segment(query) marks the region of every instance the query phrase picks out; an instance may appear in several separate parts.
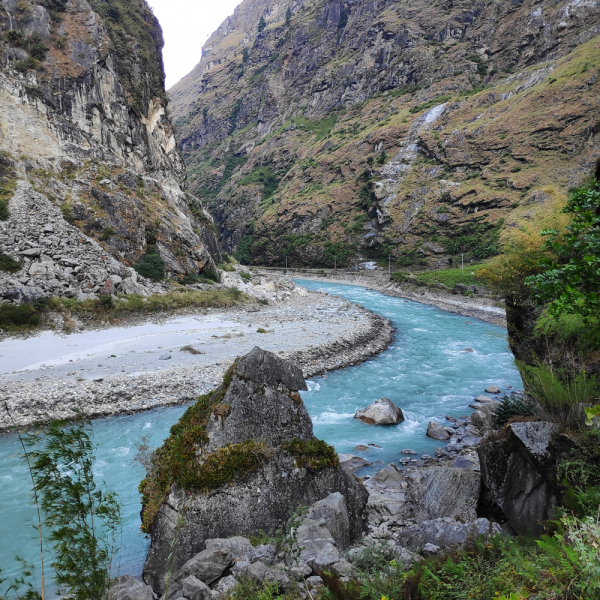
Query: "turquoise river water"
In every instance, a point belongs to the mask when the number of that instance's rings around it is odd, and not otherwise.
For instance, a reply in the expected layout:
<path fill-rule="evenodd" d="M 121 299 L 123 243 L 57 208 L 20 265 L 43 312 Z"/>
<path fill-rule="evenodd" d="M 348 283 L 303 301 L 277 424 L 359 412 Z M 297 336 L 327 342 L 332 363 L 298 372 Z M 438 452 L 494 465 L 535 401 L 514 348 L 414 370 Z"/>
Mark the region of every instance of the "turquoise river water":
<path fill-rule="evenodd" d="M 466 415 L 473 411 L 467 405 L 490 384 L 521 389 L 522 383 L 507 344 L 505 329 L 474 319 L 451 314 L 429 306 L 386 296 L 380 293 L 355 286 L 298 280 L 305 287 L 344 297 L 392 320 L 396 330 L 395 340 L 386 351 L 360 365 L 308 380 L 308 391 L 301 394 L 313 420 L 315 435 L 334 445 L 338 452 L 352 452 L 374 461 L 398 461 L 404 448 L 410 448 L 420 453 L 431 453 L 441 444 L 425 436 L 427 425 L 431 419 L 444 420 L 445 415 Z M 120 553 L 114 569 L 122 573 L 140 575 L 149 542 L 140 532 L 138 483 L 143 476 L 142 467 L 130 462 L 135 452 L 134 445 L 143 434 L 152 434 L 151 445 L 158 446 L 187 407 L 177 406 L 129 415 L 99 419 L 93 422 L 95 440 L 98 445 L 96 475 L 120 495 L 123 506 L 123 528 Z M 11 434 L 0 437 L 0 567 L 13 576 L 19 572 L 15 554 L 36 564 L 37 560 L 36 532 L 28 525 L 34 522 L 35 513 L 29 502 L 31 482 L 18 456 L 20 450 L 17 437 Z M 383 396 L 388 397 L 403 410 L 405 421 L 397 426 L 373 427 L 352 418 L 356 410 Z M 373 443 L 382 446 L 361 453 L 352 451 L 355 445 Z"/>

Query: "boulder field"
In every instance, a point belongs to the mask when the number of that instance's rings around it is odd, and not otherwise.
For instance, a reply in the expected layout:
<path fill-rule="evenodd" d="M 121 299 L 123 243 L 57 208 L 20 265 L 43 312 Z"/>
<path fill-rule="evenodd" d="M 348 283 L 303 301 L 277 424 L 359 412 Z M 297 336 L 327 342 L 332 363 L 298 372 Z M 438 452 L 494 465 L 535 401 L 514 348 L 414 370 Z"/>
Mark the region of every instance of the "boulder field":
<path fill-rule="evenodd" d="M 506 427 L 506 437 L 492 436 L 491 413 L 482 413 L 483 442 L 476 452 L 470 445 L 439 453 L 434 457 L 402 468 L 393 463 L 368 476 L 356 477 L 353 471 L 362 466 L 314 437 L 311 420 L 298 391 L 307 389 L 301 370 L 292 362 L 256 347 L 249 354 L 237 359 L 224 376 L 222 385 L 215 391 L 200 398 L 171 430 L 171 435 L 154 454 L 152 466 L 141 485 L 143 526 L 152 539 L 143 574 L 146 585 L 121 577 L 113 591 L 114 600 L 149 598 L 152 591 L 166 600 L 180 598 L 190 600 L 223 598 L 243 579 L 275 584 L 284 590 L 300 582 L 299 595 L 323 585 L 321 573 L 328 570 L 344 580 L 354 574 L 357 561 L 382 543 L 406 567 L 426 556 L 461 547 L 474 538 L 535 528 L 538 521 L 551 517 L 560 490 L 554 474 L 557 460 L 573 447 L 551 423 L 537 422 L 516 423 Z M 454 420 L 459 429 L 473 426 Z M 486 517 L 493 514 L 497 523 Z"/>

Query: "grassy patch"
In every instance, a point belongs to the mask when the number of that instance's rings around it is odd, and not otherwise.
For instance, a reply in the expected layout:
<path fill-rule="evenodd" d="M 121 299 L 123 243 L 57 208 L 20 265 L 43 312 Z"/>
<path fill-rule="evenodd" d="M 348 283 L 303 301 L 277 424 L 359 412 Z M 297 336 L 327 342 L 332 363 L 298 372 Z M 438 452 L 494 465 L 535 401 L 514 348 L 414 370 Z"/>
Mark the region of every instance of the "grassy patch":
<path fill-rule="evenodd" d="M 140 263 L 134 265 L 134 269 L 141 275 L 154 281 L 161 281 L 165 277 L 164 262 L 159 255 L 153 253 L 151 254 L 147 254 Z"/>
<path fill-rule="evenodd" d="M 278 181 L 268 166 L 261 166 L 244 177 L 240 180 L 238 185 L 262 184 L 263 188 L 263 199 L 268 199 L 273 195 L 278 185 Z"/>
<path fill-rule="evenodd" d="M 436 283 L 440 283 L 448 287 L 453 288 L 456 283 L 467 285 L 472 285 L 481 284 L 481 280 L 477 276 L 478 271 L 481 266 L 474 266 L 470 265 L 465 267 L 464 274 L 460 268 L 429 271 L 414 272 L 412 275 L 417 279 L 425 282 L 429 284 Z M 400 283 L 410 280 L 404 272 L 400 271 L 392 273 L 391 277 L 393 281 Z"/>
<path fill-rule="evenodd" d="M 5 304 L 0 304 L 0 330 L 11 332 L 26 331 L 36 328 L 40 323 L 42 312 L 30 304 L 23 303 L 19 305 Z"/>
<path fill-rule="evenodd" d="M 419 105 L 413 106 L 409 112 L 414 114 L 434 107 L 438 105 L 446 102 L 451 99 L 451 96 L 443 95 L 444 96 L 439 96 Z"/>
<path fill-rule="evenodd" d="M 315 469 L 327 467 L 337 467 L 339 464 L 339 458 L 334 448 L 322 440 L 315 439 L 307 440 L 302 440 L 295 438 L 282 444 L 281 448 L 289 452 L 296 457 L 296 462 L 299 467 L 306 467 L 311 469 Z"/>
<path fill-rule="evenodd" d="M 18 272 L 21 268 L 21 264 L 13 259 L 9 256 L 0 252 L 0 271 L 2 271 L 10 273 L 14 273 Z"/>

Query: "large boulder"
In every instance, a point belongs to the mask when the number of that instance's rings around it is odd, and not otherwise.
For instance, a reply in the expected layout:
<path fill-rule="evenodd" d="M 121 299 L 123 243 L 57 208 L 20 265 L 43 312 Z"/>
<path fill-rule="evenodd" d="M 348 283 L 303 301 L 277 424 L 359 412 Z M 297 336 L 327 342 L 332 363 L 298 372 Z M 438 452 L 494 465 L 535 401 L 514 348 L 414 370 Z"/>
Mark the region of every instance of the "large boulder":
<path fill-rule="evenodd" d="M 478 450 L 484 487 L 483 498 L 489 509 L 499 511 L 506 519 L 515 531 L 522 534 L 530 533 L 536 535 L 542 531 L 542 522 L 552 518 L 560 493 L 560 485 L 556 475 L 557 463 L 574 448 L 574 442 L 564 435 L 560 435 L 560 426 L 554 423 L 537 421 L 511 424 L 506 428 L 506 437 L 482 444 Z"/>
<path fill-rule="evenodd" d="M 154 600 L 152 588 L 130 575 L 123 575 L 116 578 L 112 583 L 108 596 L 108 600 Z"/>
<path fill-rule="evenodd" d="M 452 435 L 451 428 L 445 427 L 436 421 L 430 421 L 428 425 L 426 435 L 431 438 L 441 441 L 446 441 L 450 439 Z"/>
<path fill-rule="evenodd" d="M 360 409 L 356 411 L 354 418 L 359 419 L 366 423 L 374 425 L 389 425 L 401 423 L 405 420 L 401 409 L 390 400 L 384 397 L 377 400 L 364 409 Z"/>
<path fill-rule="evenodd" d="M 306 388 L 301 372 L 295 365 L 257 347 L 247 355 L 237 360 L 225 375 L 223 384 L 209 397 L 203 397 L 182 419 L 157 455 L 163 453 L 179 439 L 193 440 L 195 450 L 191 464 L 184 469 L 183 481 L 173 474 L 173 482 L 155 513 L 147 513 L 155 500 L 152 494 L 157 484 L 151 474 L 143 483 L 143 516 L 148 521 L 151 545 L 143 571 L 144 580 L 160 595 L 164 592 L 166 574 L 170 567 L 169 556 L 174 546 L 173 571 L 178 572 L 185 563 L 203 551 L 215 551 L 217 546 L 207 547 L 207 540 L 263 532 L 270 534 L 285 525 L 295 507 L 311 505 L 337 492 L 343 497 L 348 519 L 348 533 L 339 538 L 343 545 L 361 535 L 362 517 L 368 493 L 352 473 L 340 467 L 334 450 L 314 437 L 310 418 L 297 390 Z M 196 482 L 201 488 L 185 486 L 187 481 L 193 480 L 194 472 L 203 473 L 204 465 L 219 464 L 221 459 L 244 447 L 247 440 L 253 440 L 259 456 L 246 468 L 234 466 L 229 481 L 213 485 L 211 480 Z M 323 506 L 318 517 L 326 522 L 329 518 Z M 232 554 L 237 550 L 219 543 L 221 549 Z M 194 415 L 205 415 L 202 420 L 197 416 L 192 428 L 187 425 Z M 161 472 L 162 477 L 169 477 L 170 473 Z"/>

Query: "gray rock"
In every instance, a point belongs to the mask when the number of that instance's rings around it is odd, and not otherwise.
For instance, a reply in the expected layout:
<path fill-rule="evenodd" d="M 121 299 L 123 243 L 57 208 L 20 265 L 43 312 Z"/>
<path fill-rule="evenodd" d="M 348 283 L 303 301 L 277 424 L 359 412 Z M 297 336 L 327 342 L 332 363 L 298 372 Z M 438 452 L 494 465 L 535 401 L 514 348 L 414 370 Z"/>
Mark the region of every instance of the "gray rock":
<path fill-rule="evenodd" d="M 352 566 L 350 562 L 343 558 L 341 560 L 332 565 L 331 570 L 340 577 L 350 577 L 352 574 Z"/>
<path fill-rule="evenodd" d="M 446 429 L 441 426 L 438 422 L 434 421 L 430 421 L 427 428 L 427 436 L 437 440 L 444 441 L 448 440 L 451 436 Z"/>
<path fill-rule="evenodd" d="M 354 418 L 359 419 L 366 423 L 374 425 L 390 425 L 399 423 L 405 420 L 401 409 L 388 399 L 384 397 L 377 400 L 364 409 L 356 411 Z"/>
<path fill-rule="evenodd" d="M 307 513 L 307 518 L 316 522 L 323 522 L 334 539 L 336 546 L 340 549 L 346 549 L 350 544 L 350 525 L 348 513 L 345 500 L 341 493 L 335 492 L 323 499 L 313 504 L 309 509 Z"/>
<path fill-rule="evenodd" d="M 444 548 L 461 547 L 469 540 L 473 540 L 480 536 L 494 535 L 501 532 L 499 525 L 491 522 L 484 518 L 480 518 L 470 522 L 464 523 L 458 522 L 450 518 L 438 518 L 407 527 L 399 531 L 395 537 L 395 541 L 400 545 L 414 551 L 419 551 L 429 544 Z"/>
<path fill-rule="evenodd" d="M 371 464 L 370 462 L 363 458 L 355 455 L 347 454 L 342 453 L 338 455 L 340 463 L 340 466 L 350 470 L 355 470 Z"/>
<path fill-rule="evenodd" d="M 176 583 L 180 583 L 187 577 L 191 575 L 203 582 L 209 584 L 219 578 L 223 573 L 233 562 L 233 558 L 231 552 L 227 549 L 207 549 L 197 554 L 185 563 L 182 567 L 176 574 L 172 580 Z"/>
<path fill-rule="evenodd" d="M 113 582 L 110 589 L 108 597 L 109 600 L 154 600 L 154 596 L 151 587 L 136 579 L 130 575 L 123 575 L 116 578 Z"/>
<path fill-rule="evenodd" d="M 400 452 L 403 454 L 410 455 L 416 455 L 417 453 L 417 452 L 411 449 L 404 449 Z"/>
<path fill-rule="evenodd" d="M 307 563 L 312 569 L 314 573 L 327 569 L 332 565 L 340 560 L 340 555 L 335 545 L 335 541 L 325 524 L 308 519 L 304 519 L 302 524 L 297 531 L 297 543 L 301 549 L 300 560 Z"/>
<path fill-rule="evenodd" d="M 269 583 L 276 584 L 279 589 L 289 589 L 291 581 L 290 577 L 287 571 L 279 567 L 276 566 L 268 568 L 268 569 L 264 577 L 264 581 Z"/>
<path fill-rule="evenodd" d="M 188 600 L 212 600 L 212 596 L 210 588 L 205 584 L 194 576 L 191 575 L 180 581 L 182 596 Z M 169 598 L 171 598 L 171 594 L 169 594 Z"/>
<path fill-rule="evenodd" d="M 260 583 L 264 582 L 268 569 L 268 567 L 261 562 L 251 563 L 247 561 L 237 561 L 231 569 L 232 575 L 237 579 L 248 579 Z"/>
<path fill-rule="evenodd" d="M 421 554 L 424 556 L 430 556 L 439 554 L 444 550 L 438 546 L 434 544 L 428 543 L 424 544 L 424 545 L 421 550 Z"/>
<path fill-rule="evenodd" d="M 380 470 L 371 478 L 370 483 L 371 485 L 377 483 L 379 488 L 401 488 L 402 484 L 405 480 L 403 475 L 393 463 L 391 463 Z"/>
<path fill-rule="evenodd" d="M 178 538 L 174 560 L 175 572 L 211 539 L 252 534 L 262 530 L 269 535 L 286 524 L 293 509 L 298 506 L 310 506 L 335 492 L 340 492 L 345 499 L 349 523 L 350 541 L 362 533 L 362 517 L 368 494 L 356 477 L 343 468 L 331 466 L 315 469 L 299 465 L 296 456 L 281 448 L 281 444 L 294 438 L 314 439 L 311 420 L 297 391 L 286 386 L 305 384 L 301 371 L 291 363 L 256 347 L 249 355 L 242 357 L 229 375 L 230 383 L 215 414 L 211 416 L 207 426 L 210 447 L 204 446 L 203 451 L 209 452 L 228 443 L 236 443 L 251 439 L 264 442 L 268 456 L 260 467 L 238 478 L 233 485 L 225 485 L 207 492 L 189 494 L 175 485 L 162 505 L 151 528 L 151 545 L 144 569 L 144 579 L 159 595 L 164 590 L 167 561 L 174 539 Z M 329 558 L 315 555 L 312 560 L 317 566 L 328 563 Z M 175 530 L 180 514 L 184 523 Z M 220 388 L 214 393 L 222 394 L 224 390 Z"/>
<path fill-rule="evenodd" d="M 488 387 L 485 390 L 486 393 L 497 394 L 498 394 L 501 392 L 500 388 L 496 385 L 492 385 Z"/>
<path fill-rule="evenodd" d="M 313 590 L 317 589 L 317 590 L 323 587 L 324 583 L 321 577 L 319 576 L 311 576 L 306 579 L 306 584 L 308 588 Z"/>
<path fill-rule="evenodd" d="M 268 565 L 272 564 L 276 553 L 276 549 L 273 545 L 268 544 L 264 545 L 257 546 L 254 550 L 253 560 L 258 560 Z"/>
<path fill-rule="evenodd" d="M 217 598 L 219 599 L 223 598 L 229 594 L 235 587 L 239 583 L 232 574 L 222 578 L 215 584 L 212 591 L 217 593 Z"/>
<path fill-rule="evenodd" d="M 479 403 L 485 404 L 489 403 L 494 402 L 494 400 L 488 396 L 480 395 L 475 398 L 475 401 Z"/>
<path fill-rule="evenodd" d="M 492 428 L 492 416 L 501 403 L 499 402 L 494 402 L 479 406 L 478 410 L 471 415 L 471 424 L 478 429 L 482 431 L 488 430 Z"/>
<path fill-rule="evenodd" d="M 169 360 L 171 359 L 171 355 L 167 353 L 163 354 L 159 357 L 159 360 Z"/>
<path fill-rule="evenodd" d="M 234 536 L 229 538 L 216 538 L 206 540 L 206 551 L 211 551 L 224 550 L 229 551 L 234 560 L 253 561 L 256 557 L 256 552 L 249 539 L 239 536 Z"/>
<path fill-rule="evenodd" d="M 537 534 L 542 531 L 541 522 L 553 518 L 560 491 L 559 483 L 556 475 L 556 466 L 566 452 L 575 445 L 568 437 L 559 435 L 560 428 L 557 424 L 545 422 L 527 422 L 508 425 L 506 438 L 486 443 L 480 447 L 478 451 L 487 501 L 501 510 L 515 531 L 522 534 L 530 533 Z"/>

